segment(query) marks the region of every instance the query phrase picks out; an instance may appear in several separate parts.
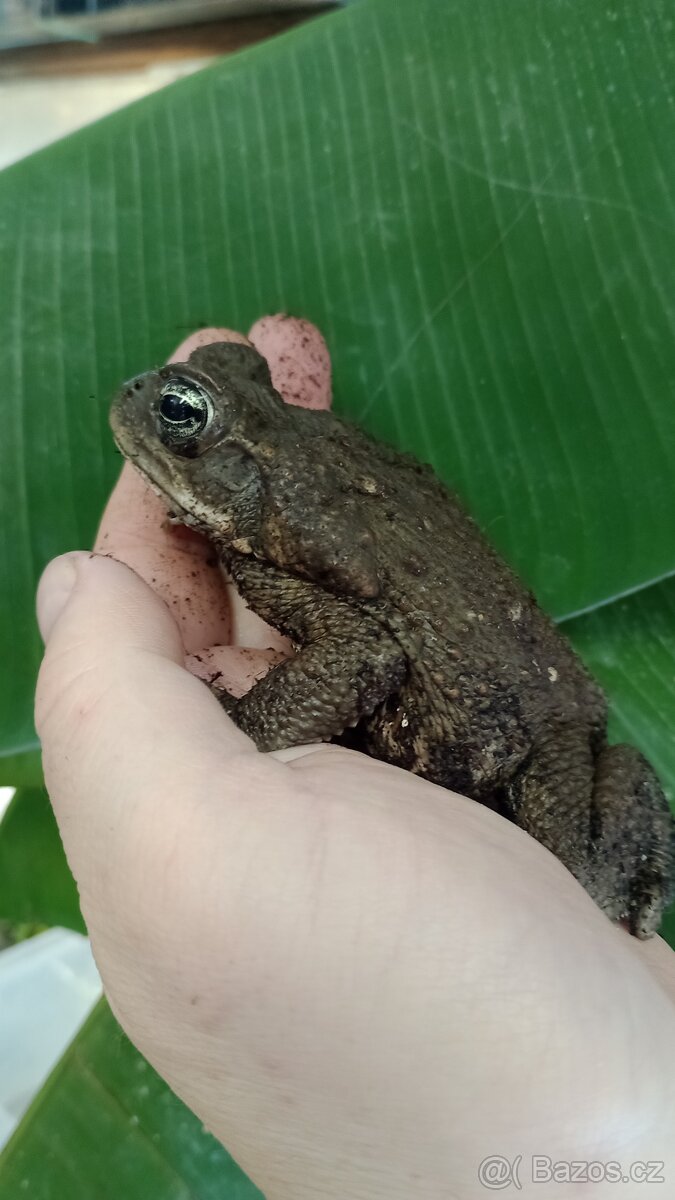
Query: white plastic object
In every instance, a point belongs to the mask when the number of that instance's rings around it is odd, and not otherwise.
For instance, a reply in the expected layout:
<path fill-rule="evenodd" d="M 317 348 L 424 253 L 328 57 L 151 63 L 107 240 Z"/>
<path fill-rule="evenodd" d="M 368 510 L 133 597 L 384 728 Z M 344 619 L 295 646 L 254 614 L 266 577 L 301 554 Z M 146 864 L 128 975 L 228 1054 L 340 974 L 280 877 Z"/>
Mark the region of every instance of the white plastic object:
<path fill-rule="evenodd" d="M 0 1147 L 4 1144 L 25 1111 L 101 994 L 101 984 L 87 938 L 75 932 L 58 928 L 54 928 L 0 952 Z"/>

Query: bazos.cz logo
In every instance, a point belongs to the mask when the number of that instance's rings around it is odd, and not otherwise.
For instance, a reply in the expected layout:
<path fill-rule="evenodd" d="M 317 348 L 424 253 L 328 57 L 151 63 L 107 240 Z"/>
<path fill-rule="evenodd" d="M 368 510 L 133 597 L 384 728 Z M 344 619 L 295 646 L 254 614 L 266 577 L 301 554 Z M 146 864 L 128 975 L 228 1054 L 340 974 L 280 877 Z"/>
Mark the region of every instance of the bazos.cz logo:
<path fill-rule="evenodd" d="M 638 1161 L 623 1165 L 616 1161 L 556 1161 L 545 1155 L 534 1155 L 526 1163 L 521 1154 L 511 1159 L 496 1153 L 483 1159 L 478 1168 L 478 1179 L 487 1190 L 501 1191 L 509 1187 L 521 1190 L 525 1179 L 533 1183 L 593 1183 L 597 1182 L 636 1183 L 665 1183 L 664 1163 L 660 1161 Z"/>

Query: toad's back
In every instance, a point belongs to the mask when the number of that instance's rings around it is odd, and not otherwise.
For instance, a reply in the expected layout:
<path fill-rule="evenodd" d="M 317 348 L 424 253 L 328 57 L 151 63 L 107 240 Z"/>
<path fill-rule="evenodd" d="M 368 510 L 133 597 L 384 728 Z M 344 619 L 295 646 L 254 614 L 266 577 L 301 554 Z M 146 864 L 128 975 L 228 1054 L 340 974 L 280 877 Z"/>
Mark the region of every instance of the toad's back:
<path fill-rule="evenodd" d="M 358 727 L 362 748 L 468 794 L 484 796 L 518 767 L 547 726 L 574 723 L 594 742 L 602 738 L 607 714 L 604 696 L 568 644 L 515 575 L 491 547 L 462 507 L 429 469 L 354 430 L 345 439 L 343 426 L 333 418 L 323 451 L 340 476 L 340 504 L 355 502 L 372 538 L 381 592 L 375 600 L 363 602 L 401 641 L 408 654 L 408 674 L 400 691 Z"/>

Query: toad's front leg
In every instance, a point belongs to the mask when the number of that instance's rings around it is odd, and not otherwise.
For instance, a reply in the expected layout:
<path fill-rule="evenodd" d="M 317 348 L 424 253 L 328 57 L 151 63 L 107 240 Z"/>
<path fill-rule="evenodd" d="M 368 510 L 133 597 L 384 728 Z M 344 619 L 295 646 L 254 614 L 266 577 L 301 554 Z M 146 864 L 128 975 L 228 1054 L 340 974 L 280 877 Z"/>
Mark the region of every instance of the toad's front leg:
<path fill-rule="evenodd" d="M 359 608 L 318 587 L 254 559 L 238 557 L 228 564 L 238 589 L 254 611 L 301 647 L 296 655 L 273 668 L 240 699 L 213 689 L 236 724 L 253 739 L 259 749 L 266 751 L 330 739 L 374 710 L 386 697 L 399 688 L 406 674 L 406 658 L 397 643 L 366 610 Z"/>

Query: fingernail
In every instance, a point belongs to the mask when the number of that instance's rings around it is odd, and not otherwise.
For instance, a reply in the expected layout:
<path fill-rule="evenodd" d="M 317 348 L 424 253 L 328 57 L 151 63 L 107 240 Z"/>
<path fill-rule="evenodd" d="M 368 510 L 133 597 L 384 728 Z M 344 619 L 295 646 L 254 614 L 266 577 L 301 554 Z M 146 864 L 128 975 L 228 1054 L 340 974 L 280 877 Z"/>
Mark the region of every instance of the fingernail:
<path fill-rule="evenodd" d="M 59 557 L 48 564 L 39 582 L 36 602 L 38 623 L 43 642 L 47 642 L 54 626 L 62 613 L 73 591 L 77 577 L 78 561 L 91 557 L 85 552 L 73 552 Z"/>

